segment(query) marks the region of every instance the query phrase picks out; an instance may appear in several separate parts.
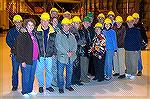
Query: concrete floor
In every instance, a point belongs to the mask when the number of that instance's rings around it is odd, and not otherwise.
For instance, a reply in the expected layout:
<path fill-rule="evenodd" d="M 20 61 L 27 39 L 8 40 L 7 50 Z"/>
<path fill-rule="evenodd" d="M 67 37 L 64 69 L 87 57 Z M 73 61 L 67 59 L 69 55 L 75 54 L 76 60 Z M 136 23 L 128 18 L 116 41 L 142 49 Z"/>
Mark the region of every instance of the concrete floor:
<path fill-rule="evenodd" d="M 75 90 L 74 92 L 70 92 L 66 90 L 64 94 L 59 94 L 58 92 L 58 88 L 55 88 L 55 91 L 52 93 L 45 92 L 44 94 L 38 94 L 36 98 L 40 98 L 38 99 L 45 98 L 43 99 L 48 98 L 48 99 L 55 98 L 66 98 L 70 99 L 72 98 L 99 99 L 117 99 L 115 98 L 119 99 L 121 98 L 125 99 L 129 98 L 142 99 L 150 99 L 150 67 L 149 69 L 150 63 L 150 50 L 145 50 L 147 51 L 142 51 L 142 56 L 144 69 L 143 70 L 143 75 L 140 77 L 136 77 L 138 78 L 134 81 L 129 80 L 125 79 L 120 80 L 114 77 L 113 78 L 112 80 L 98 83 L 99 82 L 91 81 L 90 83 L 86 84 L 83 86 L 73 86 Z M 21 74 L 19 69 L 19 90 L 16 92 L 11 92 L 11 75 L 12 75 L 11 71 L 12 69 L 11 64 L 11 60 L 9 56 L 10 52 L 10 50 L 8 46 L 7 46 L 5 42 L 6 34 L 5 33 L 1 34 L 0 35 L 0 94 L 1 98 L 10 99 L 22 98 L 20 91 L 21 91 Z M 36 80 L 35 78 L 34 87 L 34 89 L 37 93 L 38 91 L 37 78 Z M 148 46 L 149 46 L 150 49 L 150 43 Z M 80 96 L 81 97 L 76 97 L 76 96 Z"/>

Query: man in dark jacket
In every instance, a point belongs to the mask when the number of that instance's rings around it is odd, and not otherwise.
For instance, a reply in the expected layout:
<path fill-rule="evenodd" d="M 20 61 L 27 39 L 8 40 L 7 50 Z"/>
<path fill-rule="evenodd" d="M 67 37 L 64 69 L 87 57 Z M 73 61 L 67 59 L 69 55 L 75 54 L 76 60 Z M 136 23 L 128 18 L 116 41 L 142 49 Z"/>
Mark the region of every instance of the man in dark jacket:
<path fill-rule="evenodd" d="M 89 55 L 88 51 L 90 48 L 91 43 L 92 39 L 91 40 L 90 32 L 88 28 L 90 27 L 90 18 L 86 16 L 83 20 L 83 28 L 81 33 L 81 37 L 85 42 L 82 46 L 81 44 L 82 48 L 80 52 L 81 56 L 80 59 L 81 63 L 80 61 L 81 69 L 81 82 L 85 82 L 86 83 L 90 82 L 90 78 L 88 78 L 87 73 L 88 75 L 89 60 Z"/>
<path fill-rule="evenodd" d="M 36 36 L 37 36 L 37 38 L 39 46 L 39 57 L 40 55 L 38 62 L 37 60 L 37 64 L 36 75 L 38 80 L 39 90 L 40 93 L 43 93 L 44 82 L 44 78 L 43 74 L 45 69 L 46 71 L 46 90 L 50 91 L 48 92 L 53 92 L 54 90 L 51 85 L 53 77 L 52 72 L 52 56 L 56 54 L 55 41 L 55 37 L 54 28 L 49 24 L 50 16 L 48 13 L 43 13 L 41 16 L 41 23 L 38 27 L 37 30 L 38 32 Z"/>
<path fill-rule="evenodd" d="M 11 48 L 11 52 L 12 66 L 12 91 L 16 91 L 18 88 L 18 77 L 19 63 L 16 58 L 16 39 L 19 34 L 19 30 L 20 30 L 22 26 L 22 22 L 23 20 L 21 16 L 19 15 L 15 15 L 13 19 L 13 20 L 15 27 L 11 28 L 7 34 L 6 38 L 6 42 L 9 47 Z"/>
<path fill-rule="evenodd" d="M 127 71 L 126 78 L 129 79 L 134 80 L 136 79 L 136 75 L 138 62 L 140 56 L 141 44 L 141 36 L 140 32 L 134 25 L 134 18 L 132 16 L 128 16 L 126 22 L 127 20 L 128 28 L 126 29 L 125 42 L 124 40 L 124 45 L 126 56 L 126 62 L 125 60 L 126 64 Z"/>
<path fill-rule="evenodd" d="M 139 18 L 140 18 L 138 13 L 135 13 L 132 15 L 134 19 L 134 26 L 138 28 L 141 34 L 141 36 L 143 44 L 144 44 L 142 49 L 145 49 L 147 45 L 148 41 L 148 40 L 145 29 L 142 23 L 140 21 L 139 23 Z M 138 61 L 138 71 L 137 76 L 141 76 L 142 74 L 142 70 L 143 68 L 142 63 L 142 59 L 140 54 L 140 57 Z M 141 47 L 142 47 L 142 46 L 141 45 Z M 141 52 L 140 53 L 141 55 Z"/>

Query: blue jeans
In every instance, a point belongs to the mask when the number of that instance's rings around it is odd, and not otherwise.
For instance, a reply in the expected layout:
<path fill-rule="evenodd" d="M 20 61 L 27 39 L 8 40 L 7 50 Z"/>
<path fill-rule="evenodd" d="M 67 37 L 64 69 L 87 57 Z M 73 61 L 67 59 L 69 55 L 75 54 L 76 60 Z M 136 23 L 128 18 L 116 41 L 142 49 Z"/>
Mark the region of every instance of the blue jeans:
<path fill-rule="evenodd" d="M 138 71 L 142 71 L 143 69 L 142 63 L 141 52 L 140 53 L 140 57 L 138 61 Z"/>
<path fill-rule="evenodd" d="M 73 70 L 73 64 L 67 63 L 69 64 L 60 63 L 58 60 L 57 71 L 57 77 L 58 83 L 57 84 L 59 89 L 63 89 L 64 85 L 64 69 L 66 65 L 66 86 L 64 87 L 68 88 L 71 87 L 71 82 Z"/>
<path fill-rule="evenodd" d="M 17 61 L 16 56 L 17 55 L 12 54 L 12 86 L 14 87 L 18 87 L 18 72 L 20 63 Z"/>
<path fill-rule="evenodd" d="M 46 57 L 48 58 L 41 57 L 40 58 L 37 62 L 36 75 L 36 76 L 38 80 L 38 86 L 40 87 L 44 87 L 44 69 L 46 73 L 46 88 L 47 88 L 51 87 L 52 79 L 53 79 L 52 68 L 52 57 Z"/>
<path fill-rule="evenodd" d="M 22 67 L 21 65 L 22 73 L 22 94 L 26 94 L 32 92 L 33 88 L 34 81 L 34 77 L 36 68 L 37 62 L 38 61 L 34 60 L 32 65 L 26 64 L 26 67 Z"/>
<path fill-rule="evenodd" d="M 113 59 L 114 51 L 112 50 L 113 51 L 110 50 L 106 51 L 105 63 L 104 72 L 104 73 L 106 77 L 111 77 L 112 75 L 112 71 Z"/>

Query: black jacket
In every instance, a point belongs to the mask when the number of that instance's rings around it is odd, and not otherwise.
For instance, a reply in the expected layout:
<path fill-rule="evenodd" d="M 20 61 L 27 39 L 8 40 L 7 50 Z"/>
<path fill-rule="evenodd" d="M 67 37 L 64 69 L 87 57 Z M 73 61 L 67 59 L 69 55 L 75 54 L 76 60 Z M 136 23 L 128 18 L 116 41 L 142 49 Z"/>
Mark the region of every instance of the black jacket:
<path fill-rule="evenodd" d="M 55 45 L 56 32 L 55 32 L 53 27 L 50 25 L 49 26 L 49 30 L 47 44 L 46 48 L 45 50 L 44 41 L 44 32 L 41 27 L 41 25 L 39 25 L 37 29 L 37 31 L 36 35 L 39 47 L 39 56 L 42 57 L 52 57 L 54 54 L 55 56 L 57 51 Z"/>
<path fill-rule="evenodd" d="M 33 63 L 33 45 L 31 37 L 29 33 L 27 32 L 22 32 L 24 33 L 19 33 L 21 34 L 17 37 L 16 48 L 17 52 L 16 50 L 17 53 L 16 56 L 18 61 L 22 63 L 25 62 L 27 64 L 32 65 Z M 35 32 L 33 32 L 34 37 L 35 36 Z"/>

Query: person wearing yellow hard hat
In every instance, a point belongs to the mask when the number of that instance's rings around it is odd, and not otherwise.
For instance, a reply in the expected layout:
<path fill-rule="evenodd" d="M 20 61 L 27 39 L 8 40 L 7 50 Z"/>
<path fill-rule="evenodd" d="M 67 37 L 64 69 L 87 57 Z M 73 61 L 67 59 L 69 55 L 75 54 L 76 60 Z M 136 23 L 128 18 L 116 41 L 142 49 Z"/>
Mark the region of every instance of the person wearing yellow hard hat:
<path fill-rule="evenodd" d="M 104 28 L 103 33 L 106 39 L 106 51 L 105 66 L 105 76 L 106 74 L 105 78 L 106 80 L 110 80 L 112 77 L 112 65 L 114 52 L 116 52 L 118 48 L 117 45 L 116 32 L 115 32 L 113 28 L 112 30 L 112 21 L 108 18 L 106 18 L 104 22 Z"/>
<path fill-rule="evenodd" d="M 140 19 L 139 21 L 140 17 L 138 13 L 133 13 L 132 17 L 134 18 L 134 26 L 138 28 L 140 31 L 142 40 L 141 47 L 142 50 L 146 49 L 148 43 L 148 39 L 146 33 L 146 31 L 142 22 L 141 21 Z M 137 76 L 141 76 L 142 74 L 143 67 L 142 64 L 142 59 L 140 54 L 140 57 L 138 63 L 138 71 Z M 141 52 L 139 53 L 141 54 Z"/>
<path fill-rule="evenodd" d="M 115 23 L 116 22 L 113 28 L 116 32 L 117 38 L 117 44 L 118 48 L 116 52 L 114 54 L 113 64 L 114 68 L 114 72 L 113 76 L 118 76 L 119 79 L 121 79 L 125 78 L 125 52 L 124 45 L 125 31 L 125 27 L 121 24 L 123 24 L 123 20 L 121 16 L 117 16 L 115 19 Z"/>
<path fill-rule="evenodd" d="M 115 13 L 113 11 L 109 11 L 107 15 L 107 17 L 111 19 L 112 23 L 112 26 L 114 26 L 115 20 L 114 21 L 115 17 Z"/>
<path fill-rule="evenodd" d="M 36 75 L 38 80 L 39 92 L 42 93 L 44 92 L 44 89 L 43 89 L 45 85 L 44 86 L 45 81 L 44 83 L 44 78 L 46 78 L 46 90 L 50 92 L 52 92 L 55 90 L 52 87 L 51 83 L 52 83 L 53 76 L 52 71 L 52 58 L 55 54 L 56 56 L 56 49 L 54 43 L 55 45 L 55 38 L 56 34 L 53 27 L 50 24 L 50 15 L 47 13 L 45 12 L 41 14 L 40 19 L 41 17 L 41 22 L 37 28 L 37 32 L 39 32 L 35 35 L 37 35 L 37 39 L 39 46 L 39 61 L 37 62 Z M 46 68 L 45 73 L 46 73 L 46 77 L 44 77 L 43 73 L 45 68 Z M 47 64 L 44 64 L 45 63 Z"/>
<path fill-rule="evenodd" d="M 98 19 L 98 23 L 99 21 L 102 25 L 103 24 L 105 19 L 105 15 L 102 13 L 100 13 L 97 18 Z"/>
<path fill-rule="evenodd" d="M 70 91 L 74 91 L 75 90 L 71 87 L 72 83 L 71 84 L 73 69 L 73 64 L 75 60 L 77 57 L 76 53 L 77 49 L 77 42 L 74 35 L 70 32 L 70 25 L 71 23 L 70 19 L 66 18 L 63 18 L 62 22 L 61 20 L 62 28 L 61 32 L 56 34 L 55 45 L 56 45 L 58 61 L 57 70 L 58 85 L 57 85 L 59 89 L 59 93 L 64 93 L 64 69 L 66 66 L 66 81 L 65 88 Z"/>
<path fill-rule="evenodd" d="M 72 80 L 72 85 L 76 85 L 76 84 L 80 86 L 81 85 L 83 85 L 83 82 L 82 84 L 80 80 L 81 76 L 81 72 L 80 59 L 80 52 L 79 54 L 81 47 L 81 46 L 83 43 L 84 42 L 81 37 L 80 30 L 81 32 L 80 26 L 81 28 L 81 22 L 82 22 L 80 18 L 81 17 L 75 16 L 72 18 L 72 26 L 71 33 L 75 36 L 77 43 L 78 47 L 77 45 L 77 53 L 76 51 L 77 57 L 73 65 L 73 69 Z"/>
<path fill-rule="evenodd" d="M 50 11 L 50 15 L 51 19 L 56 18 L 58 18 L 58 9 L 56 8 L 52 8 Z"/>
<path fill-rule="evenodd" d="M 106 49 L 105 51 L 106 44 L 106 40 L 103 34 L 102 35 L 102 31 L 103 25 L 102 24 L 98 22 L 97 24 L 96 22 L 94 29 L 95 27 L 95 35 L 93 41 L 92 46 L 90 50 L 92 54 L 94 67 L 95 71 L 95 75 L 94 75 L 95 77 L 91 80 L 95 80 L 99 82 L 104 81 L 104 69 L 105 55 Z"/>
<path fill-rule="evenodd" d="M 16 91 L 18 88 L 18 75 L 19 65 L 20 65 L 16 58 L 16 43 L 15 45 L 16 39 L 20 33 L 20 30 L 22 26 L 23 21 L 22 23 L 23 20 L 21 16 L 19 15 L 15 15 L 13 18 L 14 27 L 9 30 L 6 37 L 6 42 L 9 47 L 11 50 L 12 64 L 12 76 L 13 74 L 12 79 L 12 91 Z"/>
<path fill-rule="evenodd" d="M 134 18 L 132 16 L 128 16 L 126 20 L 127 22 L 128 28 L 126 29 L 126 33 L 124 46 L 126 53 L 125 51 L 126 55 L 126 69 L 127 67 L 126 71 L 127 69 L 126 74 L 126 78 L 129 79 L 134 80 L 136 79 L 136 75 L 138 63 L 139 57 L 140 59 L 141 44 L 141 34 L 139 30 L 139 29 L 134 26 Z"/>
<path fill-rule="evenodd" d="M 67 11 L 63 13 L 63 17 L 66 18 L 71 19 L 71 13 Z"/>

